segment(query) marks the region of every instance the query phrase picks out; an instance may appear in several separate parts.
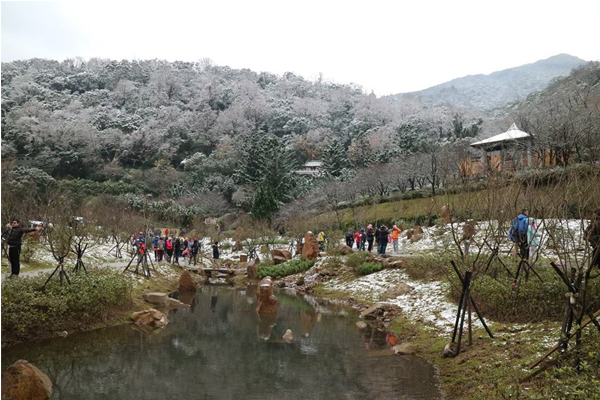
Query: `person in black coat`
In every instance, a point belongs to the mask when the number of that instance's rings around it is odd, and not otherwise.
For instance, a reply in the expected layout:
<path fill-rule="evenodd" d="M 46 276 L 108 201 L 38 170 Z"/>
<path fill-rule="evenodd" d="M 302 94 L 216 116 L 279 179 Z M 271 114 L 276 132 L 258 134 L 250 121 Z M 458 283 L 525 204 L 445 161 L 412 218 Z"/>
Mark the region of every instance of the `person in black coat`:
<path fill-rule="evenodd" d="M 388 241 L 389 233 L 388 228 L 384 225 L 382 225 L 379 229 L 377 233 L 378 249 L 378 253 L 381 254 L 385 254 Z"/>
<path fill-rule="evenodd" d="M 20 272 L 20 255 L 22 244 L 22 238 L 23 234 L 41 230 L 41 226 L 37 226 L 34 228 L 23 228 L 20 224 L 20 220 L 16 219 L 13 222 L 7 225 L 8 230 L 4 233 L 9 250 L 8 254 L 11 267 L 11 273 L 10 277 L 17 277 Z"/>

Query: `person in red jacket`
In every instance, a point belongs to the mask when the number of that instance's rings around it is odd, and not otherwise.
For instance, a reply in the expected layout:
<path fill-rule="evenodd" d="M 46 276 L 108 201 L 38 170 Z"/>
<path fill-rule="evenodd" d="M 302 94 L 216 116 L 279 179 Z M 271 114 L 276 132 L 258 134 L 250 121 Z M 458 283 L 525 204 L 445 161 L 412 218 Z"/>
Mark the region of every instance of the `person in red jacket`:
<path fill-rule="evenodd" d="M 356 247 L 359 251 L 361 247 L 361 234 L 358 232 L 356 232 L 354 236 L 355 236 L 355 239 Z"/>

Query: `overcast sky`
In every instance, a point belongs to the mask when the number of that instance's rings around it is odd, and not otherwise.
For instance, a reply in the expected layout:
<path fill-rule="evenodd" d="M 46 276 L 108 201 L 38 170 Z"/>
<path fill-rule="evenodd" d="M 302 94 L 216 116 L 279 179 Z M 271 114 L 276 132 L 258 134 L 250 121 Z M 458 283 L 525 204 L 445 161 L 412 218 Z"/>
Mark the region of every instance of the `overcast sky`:
<path fill-rule="evenodd" d="M 321 72 L 325 80 L 341 83 L 355 83 L 379 95 L 419 90 L 465 75 L 491 72 L 532 62 L 561 53 L 567 53 L 588 60 L 600 60 L 600 0 L 571 0 L 562 2 L 514 0 L 370 1 L 232 1 L 188 2 L 167 1 L 157 2 L 2 2 L 1 53 L 2 62 L 35 57 L 61 60 L 75 56 L 120 59 L 157 59 L 195 61 L 208 56 L 215 64 L 280 74 L 290 71 L 314 80 Z"/>

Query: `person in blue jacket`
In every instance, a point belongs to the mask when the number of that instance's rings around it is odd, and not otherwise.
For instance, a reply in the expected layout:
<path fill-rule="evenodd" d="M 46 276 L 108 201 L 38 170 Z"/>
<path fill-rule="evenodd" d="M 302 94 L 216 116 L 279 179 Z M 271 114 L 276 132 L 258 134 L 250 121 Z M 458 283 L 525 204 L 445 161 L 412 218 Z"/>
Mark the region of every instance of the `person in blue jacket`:
<path fill-rule="evenodd" d="M 517 218 L 516 224 L 518 229 L 519 249 L 519 254 L 520 258 L 525 260 L 529 259 L 529 246 L 527 238 L 528 227 L 529 209 L 523 209 Z"/>

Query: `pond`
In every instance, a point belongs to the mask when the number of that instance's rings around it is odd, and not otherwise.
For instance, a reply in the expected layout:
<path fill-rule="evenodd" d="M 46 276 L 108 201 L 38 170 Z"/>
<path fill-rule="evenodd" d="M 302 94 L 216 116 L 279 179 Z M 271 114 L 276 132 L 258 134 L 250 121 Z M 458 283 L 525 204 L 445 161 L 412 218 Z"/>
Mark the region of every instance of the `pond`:
<path fill-rule="evenodd" d="M 12 347 L 2 351 L 2 371 L 17 359 L 26 359 L 46 373 L 53 383 L 53 399 L 302 399 L 441 399 L 432 365 L 418 357 L 392 355 L 383 333 L 371 329 L 359 330 L 355 325 L 358 315 L 346 309 L 320 305 L 312 299 L 278 292 L 279 306 L 276 318 L 261 318 L 255 313 L 256 297 L 255 286 L 240 291 L 229 287 L 208 285 L 183 301 L 191 304 L 191 308 L 174 310 L 169 313 L 170 324 L 152 335 L 124 326 L 79 333 L 66 337 Z M 294 340 L 288 344 L 282 337 L 288 328 L 294 333 Z"/>

